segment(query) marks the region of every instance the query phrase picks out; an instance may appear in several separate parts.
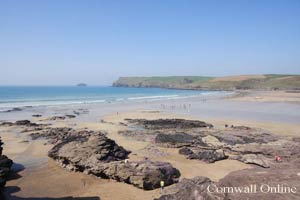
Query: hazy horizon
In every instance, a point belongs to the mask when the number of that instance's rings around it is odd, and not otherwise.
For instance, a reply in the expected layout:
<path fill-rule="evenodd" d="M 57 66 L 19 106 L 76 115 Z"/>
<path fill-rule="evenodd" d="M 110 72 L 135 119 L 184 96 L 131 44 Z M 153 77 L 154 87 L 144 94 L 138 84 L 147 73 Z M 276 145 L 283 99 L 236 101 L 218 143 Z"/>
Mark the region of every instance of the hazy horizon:
<path fill-rule="evenodd" d="M 0 85 L 30 85 L 62 86 L 75 85 L 81 82 L 96 86 L 105 86 L 109 85 L 120 76 L 223 76 L 257 74 L 300 74 L 300 1 L 295 0 L 277 1 L 266 0 L 246 1 L 231 0 L 227 1 L 170 1 L 137 1 L 133 0 L 119 1 L 82 1 L 58 0 L 46 1 L 30 0 L 26 1 L 0 0 Z"/>

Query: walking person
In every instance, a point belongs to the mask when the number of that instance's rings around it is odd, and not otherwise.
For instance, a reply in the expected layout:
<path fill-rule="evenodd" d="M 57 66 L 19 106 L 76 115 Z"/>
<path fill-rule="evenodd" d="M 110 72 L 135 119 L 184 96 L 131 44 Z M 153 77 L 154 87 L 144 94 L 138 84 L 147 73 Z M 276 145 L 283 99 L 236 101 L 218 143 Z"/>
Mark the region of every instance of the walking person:
<path fill-rule="evenodd" d="M 164 181 L 162 179 L 160 182 L 161 189 L 161 193 L 163 193 L 164 185 Z"/>

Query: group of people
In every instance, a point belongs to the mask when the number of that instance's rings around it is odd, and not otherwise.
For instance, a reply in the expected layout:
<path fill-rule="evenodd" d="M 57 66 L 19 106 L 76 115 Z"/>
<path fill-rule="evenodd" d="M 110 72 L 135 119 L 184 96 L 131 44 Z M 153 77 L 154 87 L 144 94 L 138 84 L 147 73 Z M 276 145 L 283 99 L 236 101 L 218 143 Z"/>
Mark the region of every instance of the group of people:
<path fill-rule="evenodd" d="M 183 104 L 175 105 L 162 104 L 161 103 L 160 108 L 164 110 L 166 109 L 175 110 L 178 108 L 179 109 L 187 110 L 189 112 L 191 109 L 192 105 L 190 104 Z"/>

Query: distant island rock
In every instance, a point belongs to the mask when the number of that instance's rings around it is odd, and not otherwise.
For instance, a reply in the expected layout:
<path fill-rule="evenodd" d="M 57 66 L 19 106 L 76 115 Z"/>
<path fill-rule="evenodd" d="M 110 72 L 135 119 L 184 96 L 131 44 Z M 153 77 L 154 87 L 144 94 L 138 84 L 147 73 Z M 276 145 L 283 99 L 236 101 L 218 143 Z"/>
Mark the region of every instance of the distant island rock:
<path fill-rule="evenodd" d="M 76 85 L 79 87 L 87 87 L 87 84 L 83 83 L 80 83 Z"/>

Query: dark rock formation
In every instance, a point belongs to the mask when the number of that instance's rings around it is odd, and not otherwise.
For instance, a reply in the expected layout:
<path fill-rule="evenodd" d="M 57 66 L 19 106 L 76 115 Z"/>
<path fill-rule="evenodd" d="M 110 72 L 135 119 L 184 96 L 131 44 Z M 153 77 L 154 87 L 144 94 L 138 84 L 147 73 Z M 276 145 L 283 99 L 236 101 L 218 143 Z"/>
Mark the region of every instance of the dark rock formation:
<path fill-rule="evenodd" d="M 191 149 L 187 147 L 182 147 L 184 148 L 179 149 L 179 154 L 188 156 L 189 155 L 194 154 L 194 153 Z"/>
<path fill-rule="evenodd" d="M 13 163 L 13 161 L 6 156 L 4 155 L 2 155 L 3 147 L 2 148 L 3 143 L 1 139 L 1 136 L 0 138 L 0 194 L 1 192 L 1 188 L 5 186 L 7 178 L 10 172 L 11 167 Z"/>
<path fill-rule="evenodd" d="M 15 125 L 20 126 L 39 126 L 35 123 L 33 123 L 28 120 L 19 120 L 15 122 Z"/>
<path fill-rule="evenodd" d="M 77 118 L 75 117 L 77 116 L 68 114 L 66 115 L 65 116 L 65 117 L 70 118 Z"/>
<path fill-rule="evenodd" d="M 45 126 L 44 124 L 40 124 L 34 123 L 28 120 L 19 120 L 13 123 L 14 122 L 2 122 L 0 125 L 3 126 L 19 126 L 32 127 Z"/>
<path fill-rule="evenodd" d="M 148 129 L 183 129 L 200 128 L 204 128 L 208 127 L 210 128 L 214 126 L 212 124 L 208 124 L 202 121 L 193 120 L 177 119 L 159 119 L 155 120 L 137 119 L 128 119 L 126 120 L 130 122 L 128 123 L 133 123 L 138 124 Z"/>
<path fill-rule="evenodd" d="M 194 137 L 190 135 L 185 133 L 181 133 L 169 134 L 159 133 L 155 138 L 155 143 L 156 143 L 163 146 L 170 147 L 180 147 L 190 145 L 193 143 L 194 143 L 195 137 Z"/>
<path fill-rule="evenodd" d="M 196 159 L 204 161 L 209 163 L 213 163 L 213 162 L 226 159 L 227 157 L 222 149 L 214 150 L 213 148 L 212 150 L 208 149 L 191 149 L 186 147 L 179 149 L 179 153 L 186 156 L 189 159 Z"/>
<path fill-rule="evenodd" d="M 223 194 L 209 193 L 207 189 L 209 185 L 214 184 L 211 180 L 206 177 L 196 177 L 192 179 L 183 179 L 178 183 L 169 187 L 164 190 L 165 195 L 163 195 L 159 198 L 154 200 L 225 200 L 225 194 Z"/>
<path fill-rule="evenodd" d="M 268 133 L 262 130 L 243 126 L 235 126 L 235 127 L 225 130 L 221 132 L 212 133 L 215 137 L 219 139 L 219 141 L 220 141 L 229 145 L 241 144 L 256 143 L 267 143 L 275 141 L 281 138 L 271 133 Z"/>
<path fill-rule="evenodd" d="M 137 187 L 147 190 L 158 188 L 161 180 L 164 180 L 166 185 L 169 185 L 175 183 L 180 175 L 179 171 L 177 169 L 173 168 L 171 164 L 163 162 L 152 162 L 148 160 L 133 162 L 124 161 L 130 152 L 125 150 L 123 147 L 119 146 L 112 140 L 108 138 L 103 134 L 97 134 L 93 133 L 91 136 L 87 137 L 78 136 L 68 137 L 53 147 L 49 152 L 49 156 L 60 163 L 64 167 L 70 170 L 84 172 L 88 174 L 92 174 L 98 177 L 115 179 L 115 180 L 131 184 Z"/>
<path fill-rule="evenodd" d="M 67 139 L 53 147 L 49 152 L 49 157 L 50 157 L 72 167 L 76 171 L 80 171 L 85 165 L 90 166 L 98 162 L 106 162 L 117 161 L 121 160 L 126 159 L 130 152 L 125 150 L 123 147 L 119 146 L 112 140 L 108 138 L 104 135 L 100 133 L 95 133 L 87 139 L 80 136 L 76 138 L 71 138 Z"/>
<path fill-rule="evenodd" d="M 17 111 L 21 111 L 24 109 L 16 107 L 15 108 L 9 109 L 5 111 L 2 111 L 7 113 Z"/>
<path fill-rule="evenodd" d="M 59 120 L 64 120 L 67 118 L 64 116 L 54 116 L 50 118 L 48 119 L 50 120 L 54 120 L 52 121 Z"/>
<path fill-rule="evenodd" d="M 96 132 L 88 130 L 75 130 L 71 128 L 65 127 L 61 127 L 63 128 L 57 127 L 59 128 L 46 128 L 39 132 L 37 132 L 30 134 L 31 138 L 34 140 L 40 138 L 45 138 L 47 139 L 49 143 L 54 144 L 62 142 L 62 141 L 71 140 L 74 138 L 80 138 L 85 139 L 92 135 L 93 134 L 104 134 L 100 132 Z"/>
<path fill-rule="evenodd" d="M 255 168 L 236 171 L 231 173 L 219 181 L 218 186 L 230 186 L 235 187 L 242 186 L 257 185 L 257 193 L 233 193 L 227 194 L 228 199 L 237 200 L 244 199 L 275 200 L 296 200 L 300 199 L 300 192 L 299 194 L 300 182 L 299 180 L 300 176 L 300 160 L 294 160 L 291 162 L 285 160 L 281 163 L 277 163 L 268 169 L 264 168 Z M 287 187 L 294 187 L 297 189 L 296 193 L 288 192 L 283 191 L 288 191 Z M 262 185 L 264 191 L 266 192 L 268 186 L 273 188 L 271 193 L 269 188 L 269 192 L 265 193 L 260 191 Z"/>
<path fill-rule="evenodd" d="M 38 114 L 33 114 L 32 117 L 42 117 L 42 115 Z"/>
<path fill-rule="evenodd" d="M 139 140 L 153 142 L 157 145 L 165 147 L 180 148 L 179 153 L 184 155 L 189 159 L 199 159 L 210 163 L 227 158 L 225 154 L 230 155 L 230 159 L 235 159 L 245 163 L 258 165 L 265 168 L 271 166 L 275 156 L 279 156 L 285 160 L 296 159 L 300 159 L 300 138 L 290 138 L 276 135 L 261 129 L 244 126 L 236 126 L 228 127 L 224 130 L 214 129 L 216 128 L 204 129 L 197 123 L 204 124 L 203 126 L 212 127 L 203 122 L 199 121 L 175 119 L 160 119 L 156 120 L 136 119 L 124 119 L 129 123 L 128 130 L 119 133 L 124 136 L 129 137 L 135 140 Z"/>
<path fill-rule="evenodd" d="M 266 158 L 263 156 L 259 154 L 246 154 L 244 155 L 239 155 L 233 158 L 234 159 L 238 160 L 247 164 L 254 164 L 265 168 L 269 168 L 270 167 Z"/>
<path fill-rule="evenodd" d="M 179 176 L 180 176 L 180 172 L 169 163 L 163 162 L 154 162 L 147 160 L 142 161 L 132 162 L 126 162 L 120 161 L 100 164 L 92 168 L 87 168 L 87 173 L 96 175 L 98 177 L 115 179 L 115 180 L 131 184 L 139 188 L 146 190 L 151 190 L 160 187 L 160 181 L 164 181 L 166 186 L 170 185 L 176 182 Z"/>

